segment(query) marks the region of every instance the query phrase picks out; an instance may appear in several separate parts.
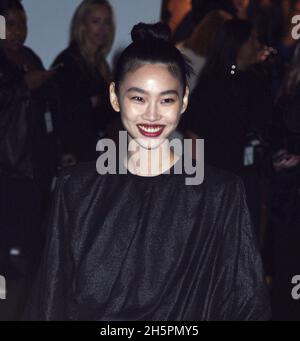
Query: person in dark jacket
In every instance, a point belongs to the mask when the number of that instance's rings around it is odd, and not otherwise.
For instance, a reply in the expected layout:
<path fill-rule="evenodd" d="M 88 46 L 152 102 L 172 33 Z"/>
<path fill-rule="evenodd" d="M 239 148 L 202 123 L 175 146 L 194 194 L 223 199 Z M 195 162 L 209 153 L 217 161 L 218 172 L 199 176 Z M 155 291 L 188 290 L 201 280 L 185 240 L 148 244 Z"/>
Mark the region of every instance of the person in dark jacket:
<path fill-rule="evenodd" d="M 36 251 L 41 242 L 38 238 L 43 206 L 46 206 L 46 197 L 50 190 L 52 177 L 55 171 L 54 158 L 55 143 L 52 135 L 52 131 L 46 121 L 46 82 L 53 76 L 53 72 L 45 71 L 39 57 L 30 49 L 24 45 L 27 33 L 26 14 L 20 2 L 15 0 L 8 1 L 2 0 L 0 4 L 0 14 L 6 18 L 6 39 L 1 41 L 0 52 L 0 184 L 0 229 L 1 233 L 0 258 L 0 268 L 5 274 L 8 270 L 7 259 L 9 250 L 16 248 L 32 258 L 36 258 Z M 48 122 L 52 118 L 48 114 Z"/>
<path fill-rule="evenodd" d="M 62 143 L 62 162 L 64 166 L 67 162 L 73 164 L 80 161 L 88 161 L 96 158 L 96 141 L 105 134 L 107 125 L 113 116 L 109 103 L 108 85 L 111 77 L 109 67 L 105 59 L 112 45 L 115 32 L 112 6 L 105 0 L 84 0 L 77 9 L 74 15 L 71 28 L 71 37 L 69 47 L 58 55 L 52 65 L 58 67 L 55 79 L 59 87 L 61 107 L 60 118 L 60 135 Z"/>
<path fill-rule="evenodd" d="M 260 216 L 259 165 L 259 147 L 262 143 L 262 137 L 265 133 L 272 109 L 271 95 L 267 85 L 251 68 L 259 59 L 260 46 L 256 34 L 250 22 L 239 19 L 233 19 L 224 23 L 216 36 L 205 66 L 199 78 L 190 100 L 190 104 L 186 114 L 181 122 L 180 128 L 189 137 L 197 136 L 205 139 L 205 151 L 204 155 L 206 162 L 214 166 L 234 172 L 242 177 L 246 186 L 248 202 L 255 226 L 258 230 Z"/>
<path fill-rule="evenodd" d="M 272 279 L 272 288 L 273 318 L 276 320 L 299 320 L 300 316 L 300 311 L 299 302 L 292 297 L 292 278 L 300 273 L 300 254 L 299 250 L 300 228 L 300 216 L 299 212 L 300 202 L 300 101 L 300 46 L 297 45 L 291 64 L 286 73 L 276 105 L 276 109 L 272 124 L 271 136 L 272 140 L 273 152 L 272 158 L 273 164 L 273 172 L 271 172 L 270 215 L 264 252 L 265 263 L 268 265 L 268 274 Z"/>

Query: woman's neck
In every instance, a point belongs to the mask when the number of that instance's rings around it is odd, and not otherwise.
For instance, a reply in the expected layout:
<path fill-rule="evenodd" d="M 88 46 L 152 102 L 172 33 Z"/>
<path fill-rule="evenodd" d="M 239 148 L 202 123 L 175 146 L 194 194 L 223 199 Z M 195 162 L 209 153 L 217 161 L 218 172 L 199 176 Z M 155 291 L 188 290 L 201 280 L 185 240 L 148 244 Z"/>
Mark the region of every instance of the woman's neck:
<path fill-rule="evenodd" d="M 127 165 L 126 167 L 131 173 L 142 176 L 154 176 L 159 175 L 167 171 L 176 163 L 179 158 L 170 148 L 168 140 L 165 140 L 160 146 L 154 149 L 150 149 L 144 148 L 135 142 L 130 146 L 130 149 L 127 154 L 127 158 L 125 161 Z M 131 151 L 133 148 L 134 152 Z"/>
<path fill-rule="evenodd" d="M 8 59 L 9 59 L 17 64 L 19 64 L 24 58 L 23 54 L 21 50 L 17 50 L 17 51 L 6 49 L 4 52 Z"/>
<path fill-rule="evenodd" d="M 9 60 L 23 69 L 27 72 L 28 71 L 34 70 L 39 68 L 39 66 L 33 58 L 29 53 L 27 53 L 25 49 L 22 48 L 16 51 L 12 50 L 4 50 L 4 52 L 6 56 Z"/>
<path fill-rule="evenodd" d="M 92 44 L 91 43 L 87 41 L 86 43 L 86 47 L 89 55 L 89 60 L 94 64 L 96 60 L 97 55 L 99 52 L 99 46 Z"/>

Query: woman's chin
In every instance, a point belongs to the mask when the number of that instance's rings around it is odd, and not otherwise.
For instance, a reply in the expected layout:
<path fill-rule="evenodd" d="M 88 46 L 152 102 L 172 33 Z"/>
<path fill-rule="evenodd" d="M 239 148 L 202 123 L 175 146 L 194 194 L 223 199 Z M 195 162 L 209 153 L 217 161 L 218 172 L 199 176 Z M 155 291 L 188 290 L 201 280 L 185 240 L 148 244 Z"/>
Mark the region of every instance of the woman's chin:
<path fill-rule="evenodd" d="M 138 138 L 137 141 L 138 145 L 142 147 L 144 149 L 151 150 L 155 150 L 163 146 L 164 144 L 170 142 L 165 138 L 154 139 L 146 138 Z"/>
<path fill-rule="evenodd" d="M 135 134 L 129 133 L 131 132 L 127 130 L 129 138 L 129 146 L 132 145 L 132 148 L 135 149 L 137 145 L 144 149 L 150 150 L 154 150 L 160 147 L 165 143 L 169 143 L 169 139 L 168 139 L 171 134 L 162 134 L 161 136 L 155 137 L 144 136 L 141 134 Z"/>

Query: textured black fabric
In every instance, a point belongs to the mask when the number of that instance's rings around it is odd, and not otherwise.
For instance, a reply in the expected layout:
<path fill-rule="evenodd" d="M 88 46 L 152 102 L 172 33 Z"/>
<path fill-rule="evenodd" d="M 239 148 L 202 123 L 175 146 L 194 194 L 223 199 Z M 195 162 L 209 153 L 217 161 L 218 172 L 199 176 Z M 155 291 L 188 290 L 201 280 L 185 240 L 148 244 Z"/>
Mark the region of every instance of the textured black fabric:
<path fill-rule="evenodd" d="M 25 319 L 36 320 L 104 320 L 108 321 L 131 320 L 266 320 L 270 318 L 269 299 L 264 282 L 260 256 L 250 222 L 242 183 L 235 175 L 209 167 L 205 167 L 205 181 L 201 185 L 193 186 L 185 185 L 185 174 L 163 174 L 152 177 L 143 177 L 131 174 L 123 175 L 98 175 L 94 164 L 84 164 L 71 169 L 60 177 L 49 221 L 48 241 L 41 267 Z"/>

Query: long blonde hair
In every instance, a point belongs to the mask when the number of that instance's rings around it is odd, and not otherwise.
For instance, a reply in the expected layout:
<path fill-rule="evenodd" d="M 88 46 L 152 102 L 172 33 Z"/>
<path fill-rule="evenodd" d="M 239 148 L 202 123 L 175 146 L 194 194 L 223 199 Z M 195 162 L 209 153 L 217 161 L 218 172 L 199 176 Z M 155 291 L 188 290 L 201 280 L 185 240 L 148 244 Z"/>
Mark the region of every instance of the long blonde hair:
<path fill-rule="evenodd" d="M 90 67 L 96 67 L 100 72 L 104 78 L 109 78 L 109 70 L 108 65 L 106 61 L 106 57 L 110 51 L 112 46 L 115 34 L 115 23 L 113 10 L 110 4 L 107 0 L 83 0 L 81 4 L 77 8 L 73 17 L 71 27 L 70 41 L 70 45 L 75 44 L 86 63 Z M 86 19 L 90 12 L 98 6 L 104 6 L 110 11 L 111 15 L 111 28 L 109 38 L 105 45 L 97 51 L 96 56 L 91 53 L 88 48 L 84 31 Z"/>

